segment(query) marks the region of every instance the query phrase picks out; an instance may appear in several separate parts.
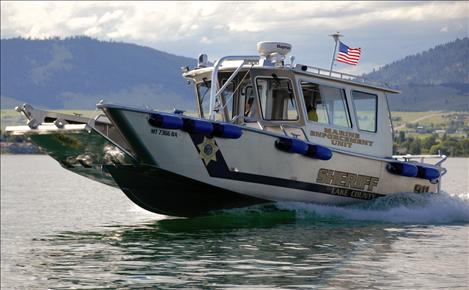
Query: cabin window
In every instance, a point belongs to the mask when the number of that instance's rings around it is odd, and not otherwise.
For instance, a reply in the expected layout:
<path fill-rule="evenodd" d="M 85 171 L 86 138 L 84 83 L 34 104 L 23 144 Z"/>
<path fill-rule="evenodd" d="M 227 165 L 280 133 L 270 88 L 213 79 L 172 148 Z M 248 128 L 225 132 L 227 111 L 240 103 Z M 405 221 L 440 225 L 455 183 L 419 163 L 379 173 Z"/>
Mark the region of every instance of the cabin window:
<path fill-rule="evenodd" d="M 358 127 L 360 130 L 372 132 L 376 132 L 377 126 L 377 95 L 358 91 L 352 91 L 352 97 L 355 109 L 357 119 Z"/>
<path fill-rule="evenodd" d="M 222 114 L 225 106 L 227 109 L 227 113 L 228 115 L 226 116 L 227 120 L 231 120 L 234 115 L 236 114 L 233 110 L 234 97 L 235 91 L 234 83 L 233 81 L 221 92 L 221 97 L 224 101 L 224 105 L 222 107 L 221 103 L 218 108 L 219 108 L 219 113 Z M 227 79 L 223 79 L 221 85 L 222 86 L 226 83 Z"/>
<path fill-rule="evenodd" d="M 272 78 L 259 78 L 256 83 L 260 102 L 263 119 L 277 121 L 289 121 L 298 120 L 298 114 L 297 107 L 293 92 L 291 81 L 288 79 L 281 79 L 277 77 Z"/>
<path fill-rule="evenodd" d="M 301 82 L 301 86 L 307 112 L 307 116 L 309 121 L 327 124 L 331 124 L 346 127 L 351 127 L 350 117 L 348 112 L 344 89 L 341 89 L 329 86 L 316 84 L 309 82 Z"/>
<path fill-rule="evenodd" d="M 200 83 L 197 84 L 198 101 L 202 110 L 201 114 L 201 118 L 205 118 L 205 115 L 207 118 L 209 113 L 210 107 L 210 94 L 211 82 L 204 79 L 204 81 Z"/>
<path fill-rule="evenodd" d="M 211 81 L 204 80 L 203 82 L 197 84 L 197 90 L 199 103 L 202 110 L 201 115 L 202 118 L 208 118 L 210 114 L 210 99 Z M 233 107 L 233 84 L 231 83 L 225 89 L 221 94 L 221 96 L 225 101 L 225 106 L 221 105 L 218 99 L 216 100 L 215 107 L 217 111 L 215 117 L 216 120 L 223 120 L 222 115 L 225 107 L 227 108 L 228 115 L 227 117 L 229 121 L 232 115 Z M 223 80 L 223 84 L 227 81 Z"/>

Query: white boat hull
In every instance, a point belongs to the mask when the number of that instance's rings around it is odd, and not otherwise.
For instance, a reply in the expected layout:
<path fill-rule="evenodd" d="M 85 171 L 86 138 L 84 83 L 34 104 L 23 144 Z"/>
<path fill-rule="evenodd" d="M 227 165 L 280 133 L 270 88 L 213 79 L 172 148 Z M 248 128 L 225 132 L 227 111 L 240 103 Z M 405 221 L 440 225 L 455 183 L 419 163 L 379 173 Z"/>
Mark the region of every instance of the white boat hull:
<path fill-rule="evenodd" d="M 102 105 L 101 107 L 140 158 L 140 162 L 170 173 L 213 187 L 266 201 L 292 201 L 337 204 L 343 204 L 372 199 L 394 193 L 407 192 L 438 192 L 438 180 L 431 182 L 425 179 L 391 174 L 386 170 L 387 160 L 350 154 L 334 150 L 331 160 L 320 160 L 297 154 L 280 151 L 273 144 L 281 136 L 250 128 L 244 128 L 241 138 L 235 139 L 212 137 L 190 133 L 180 130 L 172 130 L 157 128 L 149 124 L 148 120 L 151 112 L 110 105 Z M 163 195 L 172 193 L 148 190 L 145 194 Z M 110 172 L 119 185 L 118 169 Z M 208 143 L 211 152 L 202 152 Z M 139 183 L 137 173 L 135 183 Z M 126 184 L 128 190 L 132 185 Z"/>

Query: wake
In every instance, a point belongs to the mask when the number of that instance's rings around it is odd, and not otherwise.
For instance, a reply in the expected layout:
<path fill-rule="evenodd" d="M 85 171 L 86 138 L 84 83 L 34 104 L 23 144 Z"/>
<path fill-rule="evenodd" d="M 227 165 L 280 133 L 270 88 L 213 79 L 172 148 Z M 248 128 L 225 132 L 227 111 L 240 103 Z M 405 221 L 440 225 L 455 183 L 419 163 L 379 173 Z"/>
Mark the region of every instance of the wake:
<path fill-rule="evenodd" d="M 277 208 L 283 210 L 290 210 L 295 212 L 298 219 L 330 219 L 346 221 L 359 221 L 382 222 L 413 224 L 440 224 L 469 223 L 469 193 L 459 194 L 450 194 L 443 192 L 439 194 L 423 194 L 407 193 L 395 194 L 370 201 L 362 203 L 345 206 L 340 206 L 324 205 L 295 202 L 280 202 L 275 204 Z"/>

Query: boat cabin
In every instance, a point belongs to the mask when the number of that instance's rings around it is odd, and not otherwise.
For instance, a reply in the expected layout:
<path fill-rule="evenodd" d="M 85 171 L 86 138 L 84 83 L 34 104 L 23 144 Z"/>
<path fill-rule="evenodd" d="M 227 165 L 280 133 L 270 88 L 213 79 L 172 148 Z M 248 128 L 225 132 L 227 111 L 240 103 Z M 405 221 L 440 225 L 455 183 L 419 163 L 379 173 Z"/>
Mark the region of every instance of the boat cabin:
<path fill-rule="evenodd" d="M 377 157 L 392 157 L 393 131 L 387 99 L 388 94 L 399 93 L 384 85 L 365 81 L 359 77 L 351 75 L 293 63 L 294 57 L 290 58 L 290 62 L 286 64 L 285 57 L 291 48 L 290 44 L 277 42 L 258 42 L 259 56 L 226 56 L 210 65 L 205 54 L 199 57 L 198 67 L 184 72 L 183 76 L 194 84 L 197 102 L 197 113 L 200 118 L 230 122 L 244 126 L 248 129 L 265 131 L 298 138 L 337 150 Z"/>

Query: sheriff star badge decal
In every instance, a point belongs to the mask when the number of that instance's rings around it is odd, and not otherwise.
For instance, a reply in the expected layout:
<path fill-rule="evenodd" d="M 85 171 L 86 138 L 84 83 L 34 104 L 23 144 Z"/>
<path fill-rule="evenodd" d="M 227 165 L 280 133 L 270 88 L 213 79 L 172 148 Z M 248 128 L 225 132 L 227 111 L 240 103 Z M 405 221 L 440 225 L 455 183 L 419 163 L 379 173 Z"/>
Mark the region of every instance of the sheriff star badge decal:
<path fill-rule="evenodd" d="M 200 151 L 199 155 L 202 160 L 204 161 L 205 165 L 208 165 L 212 160 L 216 162 L 217 161 L 216 157 L 216 153 L 219 149 L 215 143 L 214 139 L 204 137 L 204 139 L 202 143 L 198 145 L 198 147 Z"/>

